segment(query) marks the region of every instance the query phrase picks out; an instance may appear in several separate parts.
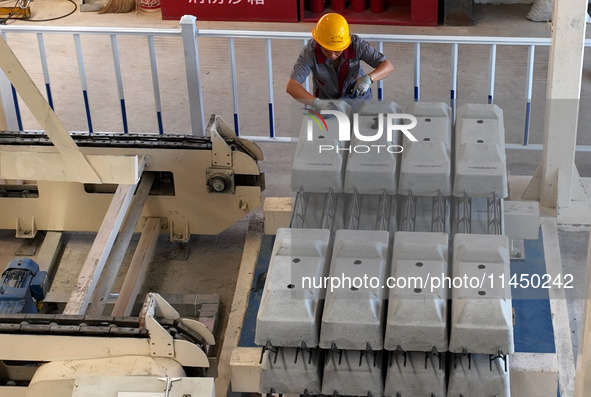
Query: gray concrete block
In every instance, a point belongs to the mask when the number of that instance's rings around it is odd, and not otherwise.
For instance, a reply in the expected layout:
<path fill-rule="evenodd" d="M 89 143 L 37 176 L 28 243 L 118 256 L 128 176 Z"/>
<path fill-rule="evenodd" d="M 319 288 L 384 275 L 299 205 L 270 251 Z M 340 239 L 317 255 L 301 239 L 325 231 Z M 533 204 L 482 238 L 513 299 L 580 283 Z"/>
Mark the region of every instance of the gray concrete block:
<path fill-rule="evenodd" d="M 438 356 L 426 356 L 426 352 L 408 352 L 404 355 L 393 352 L 390 355 L 388 363 L 384 393 L 384 397 L 398 397 L 397 393 L 403 397 L 445 397 L 446 391 L 445 352 Z"/>
<path fill-rule="evenodd" d="M 451 108 L 443 103 L 415 103 L 407 108 L 406 112 L 413 115 L 417 118 L 417 126 L 410 130 L 418 141 L 414 143 L 404 136 L 403 141 L 404 151 L 402 152 L 400 170 L 399 193 L 405 195 L 411 192 L 416 196 L 435 196 L 440 192 L 444 195 L 450 195 L 452 191 L 451 164 L 451 133 L 452 129 L 451 116 Z"/>
<path fill-rule="evenodd" d="M 321 328 L 319 345 L 323 348 L 330 348 L 334 343 L 340 349 L 365 350 L 368 344 L 375 350 L 383 349 L 385 303 L 384 299 L 386 290 L 382 288 L 387 273 L 388 259 L 389 233 L 384 231 L 338 230 L 335 235 L 330 271 L 330 275 L 334 280 L 339 279 L 343 281 L 341 286 L 332 290 L 327 289 Z"/>
<path fill-rule="evenodd" d="M 443 282 L 431 291 L 430 285 L 423 285 L 426 279 L 432 276 L 440 280 L 448 274 L 448 236 L 444 233 L 397 232 L 394 238 L 391 275 L 398 285 L 389 291 L 388 311 L 384 347 L 388 350 L 396 350 L 398 346 L 407 351 L 431 351 L 434 346 L 439 351 L 446 351 L 448 347 L 447 316 L 447 290 Z M 405 288 L 400 284 L 404 280 Z"/>
<path fill-rule="evenodd" d="M 450 375 L 447 394 L 448 397 L 489 397 L 493 396 L 498 397 L 510 397 L 510 380 L 509 371 L 505 371 L 505 362 L 501 359 L 497 359 L 490 361 L 490 355 L 472 354 L 470 360 L 465 356 L 460 359 L 456 359 L 450 366 Z M 510 367 L 507 362 L 507 369 Z"/>
<path fill-rule="evenodd" d="M 508 182 L 506 164 L 506 156 L 504 148 L 504 128 L 502 111 L 497 105 L 477 104 L 467 104 L 460 107 L 457 114 L 456 132 L 455 173 L 453 192 L 455 196 L 462 196 L 465 192 L 471 197 L 488 197 L 495 194 L 502 199 L 508 196 Z"/>
<path fill-rule="evenodd" d="M 508 240 L 506 236 L 493 235 L 455 234 L 452 273 L 454 280 L 462 279 L 461 285 L 452 289 L 452 309 L 449 351 L 459 353 L 461 352 L 495 354 L 500 350 L 506 354 L 514 352 L 511 292 L 509 287 L 505 288 L 502 282 L 503 276 L 507 285 L 510 276 Z"/>
<path fill-rule="evenodd" d="M 277 233 L 257 318 L 255 337 L 255 344 L 264 345 L 269 341 L 275 346 L 286 346 L 299 347 L 303 341 L 310 347 L 318 346 L 319 327 L 322 310 L 322 300 L 323 288 L 316 288 L 317 283 L 312 281 L 308 283 L 303 277 L 321 279 L 326 273 L 326 259 L 330 236 L 330 231 L 322 229 L 296 229 L 280 228 Z"/>
<path fill-rule="evenodd" d="M 532 239 L 537 240 L 539 236 L 540 216 L 539 204 L 537 202 L 519 201 L 504 201 L 504 219 L 505 235 L 512 239 Z"/>
<path fill-rule="evenodd" d="M 361 194 L 379 194 L 385 190 L 390 194 L 397 194 L 397 153 L 400 148 L 393 146 L 398 144 L 400 131 L 396 131 L 393 135 L 393 140 L 388 142 L 385 119 L 387 113 L 400 113 L 400 108 L 395 102 L 371 102 L 363 101 L 357 112 L 359 116 L 354 116 L 353 123 L 356 119 L 359 133 L 365 136 L 381 135 L 376 141 L 363 141 L 357 138 L 353 129 L 351 137 L 351 150 L 348 156 L 345 174 L 345 183 L 344 192 L 353 193 L 355 189 Z"/>
<path fill-rule="evenodd" d="M 389 101 L 358 101 L 361 102 L 358 107 L 352 110 L 360 115 L 375 115 L 379 113 L 387 114 L 388 113 L 399 113 L 401 108 L 397 103 Z"/>
<path fill-rule="evenodd" d="M 383 362 L 382 351 L 368 352 L 349 350 L 342 350 L 341 352 L 333 351 L 327 351 L 325 361 L 322 388 L 322 394 L 329 395 L 333 395 L 335 392 L 340 395 L 357 396 L 367 396 L 370 391 L 373 396 L 378 396 L 382 395 L 384 389 L 383 370 Z"/>
<path fill-rule="evenodd" d="M 308 192 L 325 193 L 331 189 L 336 193 L 343 192 L 344 173 L 346 157 L 345 142 L 339 140 L 339 126 L 336 116 L 324 116 L 328 129 L 322 123 L 318 124 L 308 117 L 303 118 L 296 150 L 292 164 L 291 175 L 291 183 L 292 191 L 297 191 L 301 188 Z M 310 129 L 312 133 L 311 140 L 308 140 L 308 133 Z M 334 150 L 327 149 L 332 146 Z"/>
<path fill-rule="evenodd" d="M 277 353 L 267 350 L 264 354 L 260 372 L 259 391 L 262 394 L 269 393 L 274 389 L 274 393 L 285 394 L 304 394 L 306 390 L 310 394 L 319 394 L 321 389 L 321 364 L 322 358 L 320 349 L 314 349 L 309 351 L 293 348 L 280 348 Z"/>

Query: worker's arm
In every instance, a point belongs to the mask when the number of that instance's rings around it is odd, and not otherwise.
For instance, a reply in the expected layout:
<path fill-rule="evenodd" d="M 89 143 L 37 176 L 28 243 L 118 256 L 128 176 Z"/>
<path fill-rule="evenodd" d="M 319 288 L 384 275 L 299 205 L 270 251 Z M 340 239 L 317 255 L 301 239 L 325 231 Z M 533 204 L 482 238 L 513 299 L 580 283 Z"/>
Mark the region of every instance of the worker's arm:
<path fill-rule="evenodd" d="M 364 95 L 369 90 L 372 83 L 385 78 L 392 72 L 394 68 L 390 61 L 387 60 L 387 59 L 378 64 L 374 71 L 360 77 L 356 80 L 355 85 L 352 92 L 352 98 L 356 98 Z"/>
<path fill-rule="evenodd" d="M 371 72 L 367 74 L 372 78 L 373 83 L 374 82 L 384 79 L 394 71 L 394 68 L 392 64 L 389 60 L 386 60 L 382 62 Z"/>
<path fill-rule="evenodd" d="M 316 97 L 309 93 L 304 87 L 304 86 L 294 79 L 290 78 L 287 83 L 286 92 L 290 95 L 295 99 L 303 104 L 312 105 Z"/>

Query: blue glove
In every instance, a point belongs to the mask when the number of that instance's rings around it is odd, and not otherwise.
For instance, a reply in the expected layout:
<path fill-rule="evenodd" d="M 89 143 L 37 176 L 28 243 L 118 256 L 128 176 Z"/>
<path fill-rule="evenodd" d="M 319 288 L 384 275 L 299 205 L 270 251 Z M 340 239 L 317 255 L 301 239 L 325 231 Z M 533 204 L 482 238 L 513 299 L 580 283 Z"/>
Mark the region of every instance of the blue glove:
<path fill-rule="evenodd" d="M 369 89 L 373 81 L 370 76 L 366 74 L 356 80 L 353 90 L 352 98 L 355 98 L 359 96 L 363 96 Z"/>

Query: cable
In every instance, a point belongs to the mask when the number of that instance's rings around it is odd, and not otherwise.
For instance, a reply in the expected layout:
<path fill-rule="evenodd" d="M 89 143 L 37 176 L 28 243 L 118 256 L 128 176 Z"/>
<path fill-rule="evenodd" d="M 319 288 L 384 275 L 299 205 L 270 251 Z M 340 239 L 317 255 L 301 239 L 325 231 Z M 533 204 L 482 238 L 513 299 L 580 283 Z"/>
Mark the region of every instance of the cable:
<path fill-rule="evenodd" d="M 76 12 L 78 8 L 76 3 L 72 0 L 66 0 L 68 1 L 74 5 L 74 9 L 69 12 L 63 15 L 57 17 L 45 19 L 25 19 L 12 17 L 11 15 L 5 18 L 1 18 L 0 20 L 0 24 L 6 24 L 7 19 L 8 20 L 21 20 L 29 22 L 47 22 L 61 19 L 69 16 Z M 18 4 L 20 0 L 15 1 L 15 8 L 17 4 Z"/>
<path fill-rule="evenodd" d="M 45 22 L 57 20 L 67 17 L 71 15 L 77 11 L 77 4 L 72 0 L 67 0 L 74 5 L 74 8 L 68 13 L 57 17 L 45 19 L 27 19 L 28 22 Z"/>

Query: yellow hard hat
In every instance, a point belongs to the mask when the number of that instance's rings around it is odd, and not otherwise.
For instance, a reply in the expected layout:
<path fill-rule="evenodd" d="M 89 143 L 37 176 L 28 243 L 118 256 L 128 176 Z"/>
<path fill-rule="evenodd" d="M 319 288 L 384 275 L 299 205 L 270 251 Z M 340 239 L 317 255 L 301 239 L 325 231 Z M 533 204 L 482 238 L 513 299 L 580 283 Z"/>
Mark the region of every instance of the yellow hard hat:
<path fill-rule="evenodd" d="M 343 51 L 350 45 L 351 41 L 348 24 L 346 20 L 342 15 L 335 13 L 328 13 L 321 17 L 312 31 L 312 36 L 318 44 L 330 51 Z"/>

